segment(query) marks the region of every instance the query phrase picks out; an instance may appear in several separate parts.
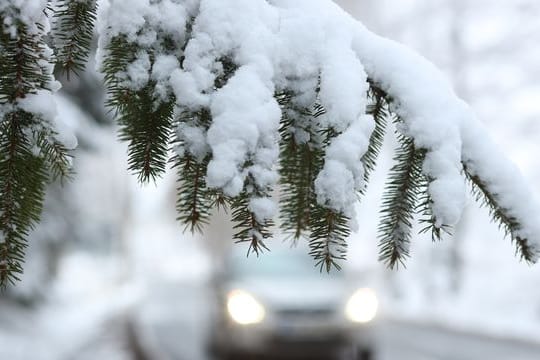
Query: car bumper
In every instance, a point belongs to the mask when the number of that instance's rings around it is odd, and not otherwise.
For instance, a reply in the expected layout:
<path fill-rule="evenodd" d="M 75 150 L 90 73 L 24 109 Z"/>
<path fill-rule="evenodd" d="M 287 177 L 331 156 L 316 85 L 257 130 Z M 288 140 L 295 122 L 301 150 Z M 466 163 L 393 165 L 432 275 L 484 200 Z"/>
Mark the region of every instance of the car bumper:
<path fill-rule="evenodd" d="M 261 324 L 246 326 L 240 326 L 229 322 L 224 329 L 215 329 L 214 346 L 219 353 L 242 353 L 268 355 L 293 355 L 300 354 L 304 356 L 332 354 L 344 348 L 352 346 L 364 348 L 370 348 L 374 346 L 374 332 L 375 324 L 358 325 L 350 324 L 340 326 L 331 324 L 327 325 L 285 324 L 280 325 L 272 324 Z"/>

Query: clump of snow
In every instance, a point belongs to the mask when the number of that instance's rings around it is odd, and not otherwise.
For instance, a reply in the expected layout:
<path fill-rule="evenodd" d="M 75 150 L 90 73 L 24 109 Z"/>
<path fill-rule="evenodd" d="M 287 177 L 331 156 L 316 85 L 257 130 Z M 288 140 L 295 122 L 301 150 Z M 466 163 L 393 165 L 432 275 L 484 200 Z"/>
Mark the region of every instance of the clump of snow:
<path fill-rule="evenodd" d="M 258 171 L 266 170 L 270 172 L 276 172 L 272 168 L 277 160 L 279 153 L 277 135 L 281 113 L 278 105 L 273 96 L 273 91 L 267 87 L 258 74 L 255 66 L 245 66 L 240 68 L 225 86 L 216 93 L 211 105 L 213 123 L 208 131 L 208 141 L 213 153 L 213 158 L 208 167 L 208 174 L 207 181 L 210 187 L 222 187 L 226 194 L 232 196 L 238 195 L 241 191 L 248 173 L 242 170 L 246 161 L 251 160 L 254 166 L 259 165 Z M 260 178 L 256 179 L 261 187 L 274 185 Z"/>
<path fill-rule="evenodd" d="M 29 94 L 24 98 L 18 99 L 18 107 L 27 112 L 32 113 L 39 115 L 44 118 L 51 119 L 55 117 L 57 112 L 56 107 L 53 96 L 49 91 L 45 90 L 40 90 L 33 94 Z"/>
<path fill-rule="evenodd" d="M 255 197 L 250 199 L 249 206 L 249 210 L 254 213 L 257 217 L 257 221 L 263 223 L 265 220 L 272 219 L 277 211 L 277 208 L 275 202 L 268 198 L 261 198 Z"/>
<path fill-rule="evenodd" d="M 127 87 L 133 90 L 139 90 L 143 88 L 148 82 L 149 78 L 149 73 L 151 68 L 151 64 L 149 55 L 144 51 L 140 51 L 137 55 L 136 59 L 127 66 L 127 72 L 126 87 Z"/>
<path fill-rule="evenodd" d="M 56 140 L 60 142 L 68 149 L 75 149 L 77 146 L 77 139 L 71 127 L 66 124 L 63 120 L 58 117 L 56 98 L 52 92 L 48 90 L 39 90 L 33 94 L 29 94 L 24 98 L 19 99 L 17 103 L 18 108 L 30 113 L 34 114 L 46 122 L 51 122 L 54 128 Z"/>
<path fill-rule="evenodd" d="M 190 155 L 194 156 L 197 161 L 201 162 L 209 152 L 209 147 L 206 141 L 206 135 L 204 131 L 199 127 L 193 126 L 183 123 L 178 126 L 177 133 L 178 131 L 178 139 L 182 141 L 184 150 L 187 150 Z"/>
<path fill-rule="evenodd" d="M 459 219 L 466 200 L 466 186 L 462 175 L 461 154 L 461 124 L 473 116 L 470 111 L 455 94 L 442 74 L 429 62 L 411 50 L 397 43 L 369 32 L 360 24 L 355 25 L 356 34 L 354 46 L 364 65 L 369 76 L 394 98 L 394 109 L 404 122 L 400 128 L 404 134 L 413 138 L 416 146 L 427 150 L 423 172 L 431 179 L 429 191 L 433 201 L 432 210 L 438 225 L 455 225 Z"/>
<path fill-rule="evenodd" d="M 155 89 L 156 96 L 162 101 L 167 101 L 169 97 L 170 93 L 170 77 L 173 71 L 179 68 L 180 66 L 178 59 L 174 56 L 170 55 L 158 55 L 154 63 L 152 68 L 151 79 L 156 82 Z"/>
<path fill-rule="evenodd" d="M 3 15 L 3 20 L 4 32 L 11 35 L 13 38 L 17 36 L 17 28 L 16 23 L 20 21 L 26 26 L 26 30 L 31 34 L 37 34 L 42 32 L 42 31 L 46 33 L 50 31 L 50 23 L 44 10 L 47 6 L 48 0 L 4 0 L 0 5 L 0 11 Z"/>

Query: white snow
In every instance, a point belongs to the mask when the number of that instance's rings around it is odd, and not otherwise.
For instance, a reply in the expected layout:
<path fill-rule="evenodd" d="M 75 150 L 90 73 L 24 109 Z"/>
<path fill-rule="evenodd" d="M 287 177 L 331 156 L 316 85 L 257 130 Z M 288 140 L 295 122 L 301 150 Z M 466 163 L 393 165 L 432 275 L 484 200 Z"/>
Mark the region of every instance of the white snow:
<path fill-rule="evenodd" d="M 57 99 L 54 94 L 47 90 L 39 90 L 34 94 L 29 94 L 24 98 L 18 100 L 17 104 L 19 108 L 27 112 L 32 113 L 37 115 L 46 122 L 51 122 L 56 133 L 55 135 L 56 139 L 62 143 L 67 149 L 76 149 L 78 142 L 71 126 L 65 122 L 66 119 L 58 116 L 57 111 Z"/>
<path fill-rule="evenodd" d="M 255 66 L 245 66 L 240 68 L 225 86 L 217 92 L 211 105 L 213 123 L 208 132 L 208 140 L 213 152 L 213 158 L 208 167 L 208 176 L 207 181 L 210 187 L 222 187 L 227 195 L 234 196 L 238 195 L 242 189 L 247 173 L 242 171 L 242 167 L 247 160 L 251 160 L 254 166 L 259 165 L 258 172 L 276 172 L 272 168 L 278 157 L 279 152 L 276 133 L 278 129 L 281 113 L 278 105 L 273 96 L 273 91 L 267 87 L 257 73 Z M 260 178 L 255 180 L 261 188 L 272 185 Z M 259 151 L 263 153 L 258 157 Z"/>
<path fill-rule="evenodd" d="M 257 221 L 262 223 L 266 220 L 271 219 L 276 215 L 277 209 L 275 202 L 268 198 L 261 198 L 253 197 L 249 203 L 249 210 L 254 213 L 257 217 Z"/>
<path fill-rule="evenodd" d="M 205 156 L 209 153 L 209 147 L 206 141 L 206 135 L 204 131 L 199 127 L 193 126 L 183 123 L 178 126 L 177 133 L 178 131 L 178 137 L 183 143 L 183 149 L 188 151 L 188 153 L 195 157 L 196 161 L 202 161 Z"/>
<path fill-rule="evenodd" d="M 171 75 L 174 70 L 178 69 L 180 65 L 178 60 L 175 56 L 169 55 L 158 55 L 152 67 L 151 77 L 156 83 L 156 87 L 155 92 L 158 97 L 161 101 L 167 101 L 171 92 L 170 87 L 170 82 L 169 80 Z"/>
<path fill-rule="evenodd" d="M 133 90 L 139 90 L 143 88 L 148 82 L 149 78 L 149 73 L 151 68 L 151 64 L 149 55 L 144 51 L 140 51 L 137 55 L 136 60 L 135 60 L 127 66 L 127 72 L 126 87 L 127 87 Z"/>
<path fill-rule="evenodd" d="M 14 38 L 17 32 L 15 25 L 16 21 L 22 21 L 27 27 L 27 31 L 30 33 L 40 33 L 43 31 L 47 33 L 50 29 L 50 24 L 44 10 L 46 8 L 48 1 L 46 0 L 4 0 L 0 5 L 0 11 L 7 15 L 3 20 L 5 25 L 9 26 L 9 32 Z M 38 26 L 38 25 L 44 26 L 41 31 Z"/>

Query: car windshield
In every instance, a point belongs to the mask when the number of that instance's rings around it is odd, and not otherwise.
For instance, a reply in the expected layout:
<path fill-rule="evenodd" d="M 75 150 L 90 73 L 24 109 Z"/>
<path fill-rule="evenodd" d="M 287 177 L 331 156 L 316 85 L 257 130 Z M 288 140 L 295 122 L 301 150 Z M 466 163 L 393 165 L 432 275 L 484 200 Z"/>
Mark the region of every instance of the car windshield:
<path fill-rule="evenodd" d="M 314 277 L 343 276 L 343 271 L 339 271 L 333 268 L 329 275 L 325 271 L 321 272 L 314 259 L 308 253 L 307 249 L 303 250 L 294 248 L 289 249 L 281 249 L 263 253 L 257 257 L 256 254 L 250 254 L 249 258 L 245 254 L 235 254 L 231 259 L 231 269 L 234 277 L 277 277 L 281 278 L 294 277 Z"/>

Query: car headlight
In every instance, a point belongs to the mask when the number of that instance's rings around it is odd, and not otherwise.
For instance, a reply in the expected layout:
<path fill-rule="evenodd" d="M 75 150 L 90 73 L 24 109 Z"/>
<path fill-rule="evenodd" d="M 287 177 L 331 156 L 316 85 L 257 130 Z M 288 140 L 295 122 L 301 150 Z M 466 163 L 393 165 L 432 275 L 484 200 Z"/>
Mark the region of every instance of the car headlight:
<path fill-rule="evenodd" d="M 265 313 L 264 307 L 250 294 L 242 290 L 232 290 L 227 297 L 227 309 L 230 316 L 235 322 L 242 325 L 246 325 L 259 323 L 264 319 Z"/>
<path fill-rule="evenodd" d="M 363 288 L 358 290 L 351 296 L 346 305 L 345 310 L 345 315 L 350 321 L 360 323 L 366 323 L 372 321 L 376 316 L 378 308 L 378 301 L 374 290 L 367 288 Z"/>

